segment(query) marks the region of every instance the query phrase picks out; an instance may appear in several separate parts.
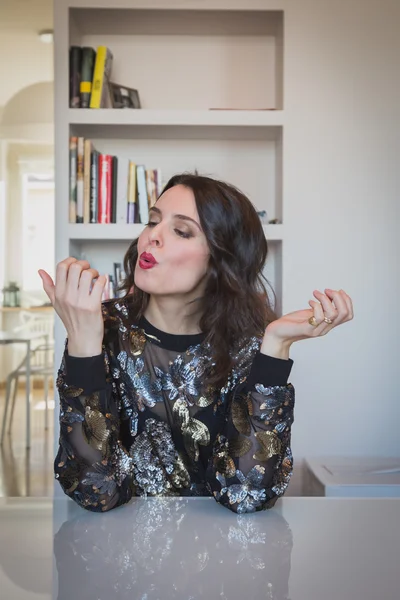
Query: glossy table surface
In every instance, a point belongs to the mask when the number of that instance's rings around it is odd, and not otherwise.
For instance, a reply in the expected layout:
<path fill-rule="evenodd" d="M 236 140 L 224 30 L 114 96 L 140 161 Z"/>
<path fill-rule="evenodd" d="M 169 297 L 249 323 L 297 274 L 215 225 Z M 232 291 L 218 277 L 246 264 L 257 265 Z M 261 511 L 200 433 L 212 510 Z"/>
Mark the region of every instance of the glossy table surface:
<path fill-rule="evenodd" d="M 400 600 L 400 498 L 373 499 L 308 497 L 282 497 L 271 510 L 253 514 L 237 515 L 217 504 L 213 498 L 161 498 L 135 499 L 128 504 L 106 513 L 92 513 L 81 508 L 66 498 L 0 498 L 0 599 L 5 600 L 73 600 L 155 600 L 236 599 L 325 600 Z"/>

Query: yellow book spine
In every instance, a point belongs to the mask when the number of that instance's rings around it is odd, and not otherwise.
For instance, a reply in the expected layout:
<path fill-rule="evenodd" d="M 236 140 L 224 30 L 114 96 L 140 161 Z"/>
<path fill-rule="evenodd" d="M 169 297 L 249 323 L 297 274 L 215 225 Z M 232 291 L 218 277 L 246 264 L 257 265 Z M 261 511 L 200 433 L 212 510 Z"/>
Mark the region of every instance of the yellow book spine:
<path fill-rule="evenodd" d="M 129 161 L 128 184 L 127 210 L 127 223 L 135 223 L 136 214 L 137 210 L 137 199 L 136 176 L 136 163 Z"/>
<path fill-rule="evenodd" d="M 90 102 L 90 108 L 100 108 L 101 104 L 102 92 L 104 83 L 105 71 L 105 64 L 107 56 L 107 46 L 98 46 L 97 51 L 95 65 L 93 76 L 92 87 Z"/>

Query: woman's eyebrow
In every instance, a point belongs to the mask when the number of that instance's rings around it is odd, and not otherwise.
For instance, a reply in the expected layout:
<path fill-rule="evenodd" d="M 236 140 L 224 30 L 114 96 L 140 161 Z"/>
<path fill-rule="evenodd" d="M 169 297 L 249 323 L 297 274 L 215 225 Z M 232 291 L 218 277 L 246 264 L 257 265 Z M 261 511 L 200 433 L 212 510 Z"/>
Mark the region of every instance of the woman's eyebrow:
<path fill-rule="evenodd" d="M 193 219 L 185 215 L 179 214 L 173 214 L 172 216 L 175 218 L 179 218 L 179 219 L 193 222 L 199 229 L 201 232 L 201 228 L 199 224 Z M 152 211 L 162 216 L 162 211 L 158 208 L 154 206 L 149 209 L 150 213 Z"/>

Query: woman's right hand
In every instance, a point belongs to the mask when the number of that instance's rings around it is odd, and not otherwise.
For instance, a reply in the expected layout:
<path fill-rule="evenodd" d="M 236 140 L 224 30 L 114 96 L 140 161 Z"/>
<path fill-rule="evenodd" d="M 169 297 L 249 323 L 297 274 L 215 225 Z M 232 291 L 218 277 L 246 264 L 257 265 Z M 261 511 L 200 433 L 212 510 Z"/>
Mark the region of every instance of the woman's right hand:
<path fill-rule="evenodd" d="M 38 273 L 42 279 L 44 289 L 50 301 L 66 328 L 68 337 L 68 353 L 72 356 L 85 357 L 101 354 L 104 331 L 104 325 L 101 306 L 103 292 L 106 282 L 106 275 L 99 276 L 99 272 L 95 269 L 90 268 L 89 262 L 85 260 L 78 260 L 70 256 L 56 265 L 56 284 L 46 271 L 40 269 Z M 95 277 L 97 279 L 91 290 L 92 281 Z"/>

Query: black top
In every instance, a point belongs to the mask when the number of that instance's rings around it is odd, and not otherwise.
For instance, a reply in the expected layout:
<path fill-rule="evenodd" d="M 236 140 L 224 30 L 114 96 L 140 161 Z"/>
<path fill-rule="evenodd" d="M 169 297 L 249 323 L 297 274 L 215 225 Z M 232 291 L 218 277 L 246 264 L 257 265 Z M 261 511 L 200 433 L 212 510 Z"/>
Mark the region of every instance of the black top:
<path fill-rule="evenodd" d="M 285 491 L 292 475 L 293 463 L 290 445 L 291 427 L 294 417 L 294 387 L 287 381 L 294 361 L 266 356 L 259 351 L 262 340 L 257 338 L 244 340 L 234 355 L 234 366 L 222 389 L 212 389 L 207 383 L 209 373 L 216 367 L 204 334 L 179 335 L 162 332 L 143 317 L 136 323 L 132 320 L 129 297 L 122 300 L 113 300 L 102 303 L 105 331 L 102 354 L 85 359 L 68 356 L 68 340 L 57 381 L 60 398 L 60 445 L 54 465 L 55 474 L 65 493 L 83 507 L 93 511 L 109 510 L 127 502 L 135 495 L 213 496 L 222 505 L 238 513 L 270 508 Z"/>

